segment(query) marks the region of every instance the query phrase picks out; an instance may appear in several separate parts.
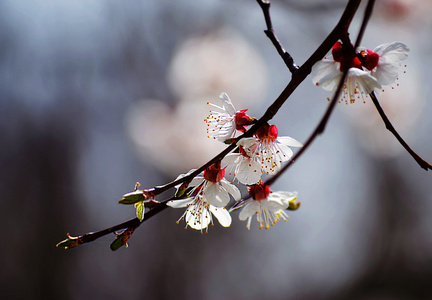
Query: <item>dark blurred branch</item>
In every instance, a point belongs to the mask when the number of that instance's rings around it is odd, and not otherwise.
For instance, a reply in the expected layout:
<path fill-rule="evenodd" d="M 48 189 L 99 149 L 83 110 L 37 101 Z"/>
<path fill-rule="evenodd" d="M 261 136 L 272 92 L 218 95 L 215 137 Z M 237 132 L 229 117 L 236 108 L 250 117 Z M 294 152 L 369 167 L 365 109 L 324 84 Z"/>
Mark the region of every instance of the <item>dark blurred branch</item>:
<path fill-rule="evenodd" d="M 416 161 L 419 164 L 421 168 L 425 169 L 426 171 L 431 170 L 432 170 L 432 166 L 427 162 L 420 157 L 417 153 L 413 151 L 398 133 L 389 120 L 381 106 L 374 92 L 373 91 L 370 95 L 370 96 L 381 117 L 384 122 L 386 127 L 397 139 L 400 143 Z"/>
<path fill-rule="evenodd" d="M 292 11 L 312 13 L 334 12 L 336 10 L 342 8 L 347 4 L 345 0 L 336 1 L 338 0 L 331 1 L 322 1 L 318 2 L 314 1 L 281 1 L 279 4 Z"/>

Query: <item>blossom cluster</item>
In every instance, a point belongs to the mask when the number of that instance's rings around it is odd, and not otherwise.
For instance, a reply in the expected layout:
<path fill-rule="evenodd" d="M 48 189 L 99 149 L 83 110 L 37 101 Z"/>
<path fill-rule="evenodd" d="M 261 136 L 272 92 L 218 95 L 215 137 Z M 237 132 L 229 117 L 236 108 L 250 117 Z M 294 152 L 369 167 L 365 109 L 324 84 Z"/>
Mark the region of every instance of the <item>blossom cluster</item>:
<path fill-rule="evenodd" d="M 408 47 L 404 44 L 400 42 L 395 42 L 383 44 L 379 46 L 372 51 L 362 47 L 355 50 L 351 44 L 348 45 L 338 41 L 334 45 L 330 56 L 318 62 L 313 66 L 311 76 L 314 84 L 321 87 L 326 90 L 334 92 L 337 88 L 344 69 L 348 67 L 348 72 L 342 92 L 341 100 L 347 103 L 354 103 L 356 99 L 362 99 L 364 103 L 364 96 L 376 91 L 379 92 L 385 86 L 393 84 L 398 78 L 399 71 L 402 66 L 401 62 L 407 58 L 409 51 Z"/>
<path fill-rule="evenodd" d="M 234 150 L 208 167 L 196 177 L 177 186 L 176 198 L 166 203 L 171 208 L 187 208 L 177 222 L 184 220 L 187 226 L 202 232 L 208 232 L 208 226 L 214 224 L 213 217 L 217 219 L 222 226 L 229 227 L 232 222 L 231 211 L 242 208 L 238 218 L 242 221 L 247 221 L 246 228 L 250 229 L 252 219 L 255 214 L 260 228 L 268 228 L 282 219 L 286 221 L 288 217 L 285 211 L 289 209 L 293 210 L 298 209 L 297 192 L 272 192 L 267 184 L 262 181 L 263 174 L 274 175 L 280 171 L 282 165 L 293 157 L 293 148 L 304 146 L 289 135 L 280 137 L 277 126 L 264 123 L 257 128 L 252 136 L 242 136 L 250 127 L 258 122 L 247 114 L 247 109 L 237 110 L 226 92 L 219 95 L 222 106 L 208 103 L 212 108 L 206 120 L 208 137 L 227 144 L 235 144 Z M 393 84 L 397 79 L 402 60 L 406 58 L 409 50 L 403 43 L 397 42 L 380 45 L 373 51 L 363 48 L 356 49 L 351 45 L 338 41 L 333 45 L 331 55 L 316 63 L 312 69 L 312 81 L 318 86 L 330 91 L 336 91 L 345 69 L 347 73 L 342 92 L 341 101 L 352 103 L 375 91 L 381 91 L 383 86 Z M 235 183 L 246 185 L 250 196 L 243 198 Z M 144 201 L 140 211 L 142 218 L 144 209 L 151 206 L 152 202 Z M 177 179 L 190 175 L 195 169 L 188 173 L 180 175 Z M 226 173 L 232 177 L 231 182 L 225 178 Z M 232 200 L 231 208 L 227 209 Z M 152 195 L 146 195 L 147 199 Z"/>
<path fill-rule="evenodd" d="M 237 143 L 234 151 L 204 170 L 201 174 L 192 179 L 187 186 L 187 196 L 183 199 L 167 201 L 167 205 L 174 208 L 187 208 L 179 220 L 184 220 L 187 226 L 206 233 L 209 225 L 213 223 L 214 216 L 222 226 L 227 227 L 231 225 L 232 219 L 229 212 L 237 208 L 244 207 L 238 217 L 243 221 L 247 219 L 247 227 L 249 230 L 252 217 L 256 215 L 261 228 L 268 228 L 280 219 L 288 220 L 288 215 L 283 211 L 293 207 L 298 208 L 297 197 L 297 192 L 271 192 L 269 186 L 262 182 L 261 178 L 262 174 L 275 174 L 281 168 L 281 164 L 289 160 L 293 155 L 292 147 L 299 147 L 303 145 L 292 137 L 279 137 L 277 127 L 266 123 L 259 128 L 252 137 L 244 138 L 238 138 L 239 134 L 244 133 L 248 127 L 254 124 L 256 120 L 246 114 L 247 109 L 237 111 L 226 93 L 221 93 L 220 99 L 224 105 L 220 106 L 209 103 L 208 104 L 215 108 L 206 119 L 208 136 L 225 143 Z M 251 199 L 241 200 L 241 194 L 237 186 L 224 178 L 226 169 L 233 177 L 232 181 L 247 185 Z M 235 202 L 230 211 L 225 208 L 230 202 L 231 197 Z M 186 176 L 195 170 L 191 170 L 188 174 L 181 174 L 179 178 Z M 183 187 L 177 186 L 178 190 Z"/>

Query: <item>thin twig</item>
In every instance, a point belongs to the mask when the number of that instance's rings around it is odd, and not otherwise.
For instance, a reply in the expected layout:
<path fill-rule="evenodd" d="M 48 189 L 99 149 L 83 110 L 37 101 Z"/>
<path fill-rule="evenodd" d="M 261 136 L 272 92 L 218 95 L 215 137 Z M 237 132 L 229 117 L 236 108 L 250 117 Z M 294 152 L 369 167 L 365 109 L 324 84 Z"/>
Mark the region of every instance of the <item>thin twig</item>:
<path fill-rule="evenodd" d="M 385 124 L 386 128 L 393 134 L 400 143 L 407 151 L 416 161 L 420 166 L 422 168 L 426 170 L 426 171 L 431 170 L 432 170 L 432 166 L 427 162 L 420 157 L 417 153 L 412 150 L 399 134 L 393 126 L 380 105 L 380 104 L 374 92 L 373 92 L 369 94 L 371 98 L 382 119 Z"/>
<path fill-rule="evenodd" d="M 338 23 L 335 27 L 322 43 L 298 70 L 293 74 L 292 79 L 287 86 L 269 108 L 268 108 L 263 117 L 267 120 L 271 119 L 285 102 L 287 98 L 291 95 L 298 86 L 310 73 L 314 64 L 325 56 L 336 42 L 343 37 L 347 36 L 347 32 L 353 18 L 360 4 L 361 0 L 350 0 L 347 5 Z"/>
<path fill-rule="evenodd" d="M 77 237 L 72 237 L 68 235 L 68 239 L 65 240 L 57 244 L 57 247 L 65 247 L 66 249 L 71 248 L 87 243 L 89 243 L 108 234 L 115 233 L 120 230 L 125 229 L 130 229 L 132 234 L 136 228 L 137 228 L 143 223 L 148 220 L 153 216 L 162 211 L 168 207 L 166 204 L 170 199 L 160 203 L 157 207 L 156 207 L 145 213 L 145 217 L 142 222 L 138 218 L 134 218 L 124 222 L 108 228 L 99 231 L 87 233 Z M 66 243 L 69 242 L 69 244 Z"/>
<path fill-rule="evenodd" d="M 297 72 L 298 67 L 295 63 L 291 55 L 285 50 L 275 34 L 273 27 L 269 10 L 270 10 L 270 2 L 263 0 L 257 0 L 257 1 L 261 8 L 263 12 L 267 28 L 264 32 L 271 41 L 279 54 L 281 56 L 291 73 Z"/>
<path fill-rule="evenodd" d="M 361 27 L 358 34 L 356 42 L 354 48 L 357 49 L 360 45 L 361 42 L 368 23 L 372 14 L 375 2 L 375 0 L 369 0 L 365 9 L 365 13 L 363 19 Z"/>

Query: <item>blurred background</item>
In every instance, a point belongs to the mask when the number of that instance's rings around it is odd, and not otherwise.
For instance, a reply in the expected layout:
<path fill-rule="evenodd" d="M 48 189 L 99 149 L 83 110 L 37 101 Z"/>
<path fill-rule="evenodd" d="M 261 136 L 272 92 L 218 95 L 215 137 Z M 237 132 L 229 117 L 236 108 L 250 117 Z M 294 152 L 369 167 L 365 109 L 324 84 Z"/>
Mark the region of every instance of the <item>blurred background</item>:
<path fill-rule="evenodd" d="M 224 91 L 229 95 L 238 109 L 248 108 L 251 116 L 259 117 L 284 88 L 291 76 L 264 33 L 265 25 L 261 10 L 255 1 L 237 0 L 55 1 L 2 0 L 0 4 L 0 217 L 2 232 L 0 290 L 4 299 L 432 299 L 432 174 L 420 168 L 385 128 L 371 102 L 338 105 L 324 133 L 274 186 L 273 190 L 298 191 L 301 209 L 289 213 L 291 219 L 267 230 L 259 230 L 255 221 L 249 232 L 235 211 L 229 230 L 216 223 L 205 235 L 175 223 L 184 211 L 171 208 L 149 220 L 134 233 L 127 247 L 113 253 L 109 248 L 113 235 L 67 251 L 54 247 L 69 233 L 74 236 L 108 227 L 134 217 L 134 207 L 117 205 L 117 201 L 139 181 L 145 188 L 165 183 L 210 159 L 224 146 L 206 136 L 204 119 L 208 113 L 207 101 L 218 104 L 218 95 Z M 402 41 L 411 49 L 405 70 L 392 91 L 390 87 L 378 97 L 393 124 L 412 148 L 428 161 L 432 162 L 430 70 L 432 66 L 432 2 L 428 0 L 382 0 L 378 2 L 362 44 L 370 50 L 385 42 Z M 312 0 L 273 0 L 271 11 L 276 34 L 299 66 L 305 61 L 335 25 L 347 1 Z M 288 135 L 305 142 L 326 109 L 328 93 L 315 87 L 307 77 L 273 120 L 281 136 Z M 360 11 L 352 24 L 351 35 L 355 38 L 362 15 Z"/>

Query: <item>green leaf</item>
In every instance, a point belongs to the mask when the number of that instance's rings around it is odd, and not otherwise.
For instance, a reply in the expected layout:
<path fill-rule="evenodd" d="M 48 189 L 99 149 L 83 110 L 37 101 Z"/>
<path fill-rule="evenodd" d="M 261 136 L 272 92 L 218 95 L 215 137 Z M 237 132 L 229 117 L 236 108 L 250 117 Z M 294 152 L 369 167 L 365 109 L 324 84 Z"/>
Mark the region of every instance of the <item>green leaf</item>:
<path fill-rule="evenodd" d="M 145 210 L 145 206 L 144 201 L 137 203 L 136 208 L 136 214 L 137 218 L 139 218 L 141 222 L 143 221 L 144 217 Z"/>
<path fill-rule="evenodd" d="M 177 190 L 175 194 L 175 197 L 178 198 L 182 197 L 187 190 L 188 188 L 189 183 L 188 182 L 184 182 Z"/>
<path fill-rule="evenodd" d="M 120 234 L 114 233 L 118 236 L 116 238 L 110 245 L 111 250 L 114 251 L 118 250 L 119 248 L 123 246 L 128 247 L 127 242 L 133 233 L 135 229 L 135 227 L 129 227 Z"/>
<path fill-rule="evenodd" d="M 301 202 L 296 202 L 297 198 L 292 199 L 294 200 L 289 201 L 289 205 L 287 209 L 290 210 L 294 211 L 298 209 L 299 209 L 299 208 L 301 204 Z"/>
<path fill-rule="evenodd" d="M 145 200 L 146 198 L 144 195 L 142 190 L 136 190 L 138 191 L 131 192 L 124 195 L 123 194 L 123 198 L 118 201 L 118 203 L 127 205 L 134 204 L 141 201 Z"/>
<path fill-rule="evenodd" d="M 125 237 L 121 235 L 120 235 L 110 244 L 110 248 L 112 251 L 116 251 L 117 250 L 124 245 L 126 245 L 125 240 L 124 242 Z"/>

